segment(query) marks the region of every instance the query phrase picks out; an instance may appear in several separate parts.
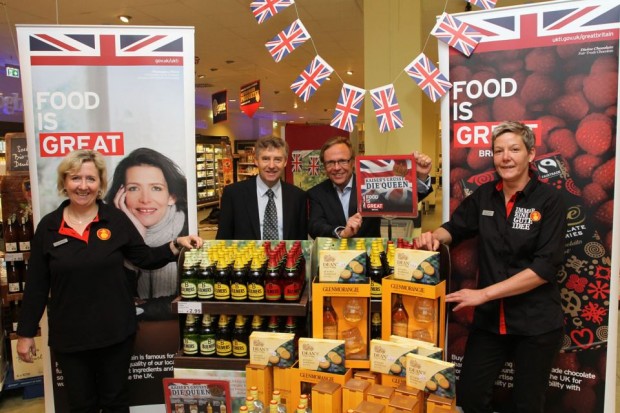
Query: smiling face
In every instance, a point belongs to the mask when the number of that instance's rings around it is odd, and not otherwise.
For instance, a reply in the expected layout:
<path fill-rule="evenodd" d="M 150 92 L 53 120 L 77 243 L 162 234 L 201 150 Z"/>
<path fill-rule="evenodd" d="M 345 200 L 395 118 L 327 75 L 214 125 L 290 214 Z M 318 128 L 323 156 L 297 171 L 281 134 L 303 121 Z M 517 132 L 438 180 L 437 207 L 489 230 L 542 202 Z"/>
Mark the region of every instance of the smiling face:
<path fill-rule="evenodd" d="M 535 155 L 535 148 L 528 151 L 522 137 L 512 132 L 506 132 L 496 138 L 493 147 L 493 151 L 494 165 L 498 174 L 504 182 L 524 186 L 529 179 L 529 164 L 533 159 Z"/>
<path fill-rule="evenodd" d="M 331 146 L 323 152 L 323 160 L 327 175 L 334 185 L 338 186 L 342 189 L 346 186 L 353 174 L 353 161 L 351 151 L 347 145 L 343 143 L 339 143 Z"/>
<path fill-rule="evenodd" d="M 259 151 L 255 157 L 255 164 L 259 170 L 259 176 L 268 187 L 271 187 L 277 183 L 281 176 L 287 163 L 286 154 L 284 148 L 279 148 L 269 147 Z"/>
<path fill-rule="evenodd" d="M 128 168 L 126 172 L 125 188 L 126 194 L 125 203 L 128 208 L 141 224 L 148 228 L 158 223 L 165 216 L 168 206 L 174 205 L 176 201 L 175 197 L 170 194 L 166 180 L 163 173 L 159 168 L 148 165 L 141 165 Z"/>
<path fill-rule="evenodd" d="M 65 174 L 64 183 L 64 188 L 71 203 L 77 207 L 84 208 L 91 206 L 96 202 L 101 185 L 101 181 L 98 170 L 93 162 L 83 162 L 79 169 L 69 171 Z"/>

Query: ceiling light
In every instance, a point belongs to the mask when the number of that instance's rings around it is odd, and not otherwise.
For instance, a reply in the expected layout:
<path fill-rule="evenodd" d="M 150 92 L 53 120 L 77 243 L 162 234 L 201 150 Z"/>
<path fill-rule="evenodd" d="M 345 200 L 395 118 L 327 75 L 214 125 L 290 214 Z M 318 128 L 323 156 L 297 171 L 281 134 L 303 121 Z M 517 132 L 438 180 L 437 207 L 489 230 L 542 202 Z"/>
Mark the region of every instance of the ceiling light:
<path fill-rule="evenodd" d="M 296 108 L 297 110 L 298 106 L 297 102 L 294 102 L 293 107 L 295 110 Z"/>
<path fill-rule="evenodd" d="M 229 99 L 229 102 L 236 102 L 236 99 Z"/>
<path fill-rule="evenodd" d="M 201 79 L 205 78 L 205 75 L 203 74 L 201 74 L 197 76 L 199 77 L 197 78 Z"/>
<path fill-rule="evenodd" d="M 125 15 L 120 15 L 119 18 L 120 21 L 124 23 L 129 23 L 129 22 L 132 18 L 131 16 Z"/>
<path fill-rule="evenodd" d="M 326 80 L 329 81 L 331 80 L 331 77 L 328 76 L 327 78 L 326 76 Z"/>
<path fill-rule="evenodd" d="M 353 71 L 351 70 L 349 70 L 345 73 L 348 75 L 353 75 Z"/>

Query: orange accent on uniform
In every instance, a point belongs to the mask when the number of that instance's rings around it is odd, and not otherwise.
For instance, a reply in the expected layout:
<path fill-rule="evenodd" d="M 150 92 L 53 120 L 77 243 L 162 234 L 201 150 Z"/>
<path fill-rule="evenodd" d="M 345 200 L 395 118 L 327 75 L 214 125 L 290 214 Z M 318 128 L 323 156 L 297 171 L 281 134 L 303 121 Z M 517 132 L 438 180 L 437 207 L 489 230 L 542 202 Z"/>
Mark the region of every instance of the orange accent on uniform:
<path fill-rule="evenodd" d="M 85 242 L 88 244 L 89 235 L 90 233 L 90 229 L 92 222 L 96 222 L 99 221 L 98 214 L 87 226 L 82 234 L 80 234 L 72 228 L 66 224 L 66 222 L 63 217 L 60 228 L 58 232 L 63 235 L 70 236 L 77 239 Z"/>

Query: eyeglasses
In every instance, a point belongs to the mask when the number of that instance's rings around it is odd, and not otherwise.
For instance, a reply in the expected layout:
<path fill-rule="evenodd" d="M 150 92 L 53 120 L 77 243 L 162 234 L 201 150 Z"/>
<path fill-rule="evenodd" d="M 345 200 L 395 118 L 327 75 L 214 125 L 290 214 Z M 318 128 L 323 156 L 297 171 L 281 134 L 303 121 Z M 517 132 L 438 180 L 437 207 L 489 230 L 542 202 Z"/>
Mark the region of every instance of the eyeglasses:
<path fill-rule="evenodd" d="M 324 165 L 326 169 L 330 169 L 335 167 L 337 165 L 341 167 L 344 167 L 348 165 L 352 158 L 348 158 L 350 159 L 333 160 L 324 162 Z"/>

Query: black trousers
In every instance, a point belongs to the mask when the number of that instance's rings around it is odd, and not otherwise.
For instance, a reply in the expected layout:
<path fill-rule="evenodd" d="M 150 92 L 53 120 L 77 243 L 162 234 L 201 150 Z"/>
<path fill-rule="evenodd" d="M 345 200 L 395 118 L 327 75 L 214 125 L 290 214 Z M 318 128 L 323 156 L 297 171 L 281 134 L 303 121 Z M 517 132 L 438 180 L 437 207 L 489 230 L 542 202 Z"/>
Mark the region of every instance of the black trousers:
<path fill-rule="evenodd" d="M 552 365 L 561 347 L 564 330 L 561 328 L 547 333 L 535 336 L 501 335 L 475 329 L 471 331 L 468 338 L 464 356 L 462 370 L 457 387 L 457 404 L 461 406 L 465 413 L 493 413 L 492 403 L 493 387 L 506 361 L 512 360 L 514 372 L 513 378 L 512 401 L 513 411 L 520 413 L 544 413 L 545 395 Z"/>
<path fill-rule="evenodd" d="M 122 342 L 107 347 L 84 351 L 65 353 L 55 351 L 54 355 L 62 371 L 70 409 L 71 413 L 129 413 L 128 377 L 130 360 L 132 355 L 135 335 L 132 335 Z"/>

